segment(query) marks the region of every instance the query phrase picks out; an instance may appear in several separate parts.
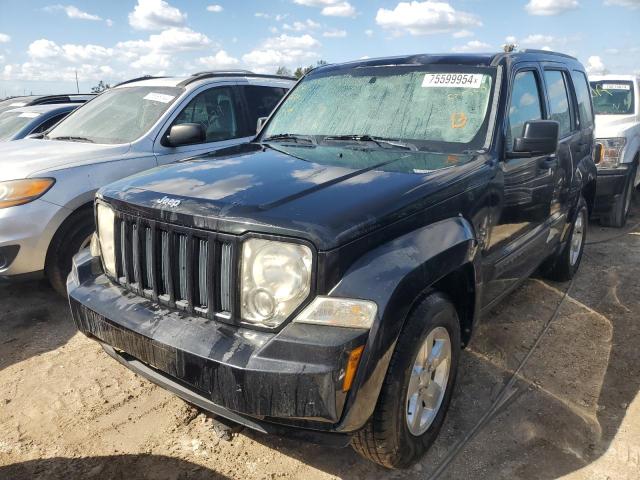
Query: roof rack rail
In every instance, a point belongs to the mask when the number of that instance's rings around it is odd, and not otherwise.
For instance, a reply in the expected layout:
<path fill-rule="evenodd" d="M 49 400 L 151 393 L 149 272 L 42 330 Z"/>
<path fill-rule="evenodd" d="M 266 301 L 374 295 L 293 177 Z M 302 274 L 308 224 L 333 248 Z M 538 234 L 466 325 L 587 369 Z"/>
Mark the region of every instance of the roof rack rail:
<path fill-rule="evenodd" d="M 249 76 L 257 78 L 282 79 L 291 80 L 297 80 L 293 77 L 270 74 L 258 74 L 243 70 L 234 70 L 230 71 L 214 71 L 197 73 L 180 82 L 175 86 L 184 87 L 194 82 L 201 80 L 210 78 L 231 77 L 244 77 Z"/>
<path fill-rule="evenodd" d="M 191 77 L 200 76 L 210 74 L 255 74 L 252 71 L 243 69 L 232 69 L 228 70 L 214 70 L 197 72 L 191 75 Z"/>
<path fill-rule="evenodd" d="M 138 81 L 149 80 L 147 79 L 152 79 L 167 78 L 164 76 L 160 76 L 144 75 L 144 76 L 133 78 L 119 83 L 113 86 L 112 88 L 119 87 L 119 86 L 131 83 Z"/>
<path fill-rule="evenodd" d="M 573 56 L 563 53 L 549 50 L 539 49 L 525 49 L 519 52 L 523 53 L 529 53 L 546 54 L 559 56 L 572 59 L 577 61 L 577 58 Z"/>

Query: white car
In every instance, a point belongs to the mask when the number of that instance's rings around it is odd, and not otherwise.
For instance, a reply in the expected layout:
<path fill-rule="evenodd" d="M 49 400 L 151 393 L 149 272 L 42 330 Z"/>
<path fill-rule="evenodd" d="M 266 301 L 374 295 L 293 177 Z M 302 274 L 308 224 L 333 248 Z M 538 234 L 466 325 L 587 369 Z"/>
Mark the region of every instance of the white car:
<path fill-rule="evenodd" d="M 596 124 L 596 142 L 603 145 L 602 154 L 598 167 L 595 213 L 604 225 L 622 227 L 626 222 L 635 188 L 640 182 L 640 172 L 638 168 L 640 152 L 640 78 L 630 75 L 590 76 L 590 80 Z"/>
<path fill-rule="evenodd" d="M 255 136 L 258 118 L 267 116 L 294 83 L 293 79 L 270 75 L 259 75 L 243 71 L 227 72 L 205 72 L 184 78 L 145 78 L 123 83 L 101 94 L 72 113 L 40 138 L 30 138 L 0 144 L 0 277 L 14 277 L 43 271 L 57 291 L 66 295 L 65 284 L 73 255 L 88 244 L 94 230 L 93 199 L 97 189 L 116 180 L 148 169 L 203 153 L 248 142 Z"/>

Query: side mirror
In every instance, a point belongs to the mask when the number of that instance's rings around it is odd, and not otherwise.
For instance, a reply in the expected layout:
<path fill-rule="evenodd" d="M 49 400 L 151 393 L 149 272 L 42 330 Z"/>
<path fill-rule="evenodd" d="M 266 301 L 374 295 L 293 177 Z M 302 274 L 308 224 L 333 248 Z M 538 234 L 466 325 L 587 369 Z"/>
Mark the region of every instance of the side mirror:
<path fill-rule="evenodd" d="M 523 135 L 514 139 L 514 143 L 512 153 L 513 156 L 532 156 L 552 154 L 555 153 L 558 147 L 559 131 L 559 122 L 550 120 L 537 120 L 526 122 L 523 129 Z"/>
<path fill-rule="evenodd" d="M 268 117 L 259 117 L 257 121 L 257 128 L 256 133 L 260 133 L 261 130 L 265 124 L 268 119 Z"/>
<path fill-rule="evenodd" d="M 176 147 L 200 143 L 204 143 L 206 140 L 206 134 L 202 125 L 198 123 L 185 123 L 183 124 L 173 125 L 170 129 L 167 139 L 167 145 L 171 147 Z"/>
<path fill-rule="evenodd" d="M 603 148 L 604 150 L 603 144 L 599 143 L 595 143 L 593 154 L 593 160 L 595 164 L 599 164 L 602 158 L 603 154 Z"/>

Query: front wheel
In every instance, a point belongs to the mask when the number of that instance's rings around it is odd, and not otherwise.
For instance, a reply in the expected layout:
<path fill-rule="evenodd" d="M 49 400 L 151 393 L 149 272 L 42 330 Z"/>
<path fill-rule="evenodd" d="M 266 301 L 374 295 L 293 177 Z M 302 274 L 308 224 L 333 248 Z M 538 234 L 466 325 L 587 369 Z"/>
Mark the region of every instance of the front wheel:
<path fill-rule="evenodd" d="M 407 468 L 418 460 L 432 444 L 440 430 L 450 403 L 456 376 L 461 347 L 459 319 L 455 307 L 443 293 L 434 292 L 427 296 L 410 315 L 397 342 L 374 413 L 363 429 L 355 434 L 352 441 L 353 448 L 364 457 L 388 468 Z"/>
<path fill-rule="evenodd" d="M 542 269 L 546 277 L 552 280 L 559 281 L 567 281 L 572 279 L 579 267 L 583 254 L 586 241 L 588 222 L 588 209 L 584 198 L 580 197 L 574 219 L 571 225 L 568 238 L 564 246 L 561 251 L 548 260 Z"/>

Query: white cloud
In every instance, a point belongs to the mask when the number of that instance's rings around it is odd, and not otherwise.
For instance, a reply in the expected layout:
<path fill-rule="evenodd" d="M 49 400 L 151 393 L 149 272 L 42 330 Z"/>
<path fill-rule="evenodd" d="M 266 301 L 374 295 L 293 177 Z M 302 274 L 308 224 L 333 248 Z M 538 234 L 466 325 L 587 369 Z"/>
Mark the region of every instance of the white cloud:
<path fill-rule="evenodd" d="M 322 8 L 321 14 L 327 16 L 354 17 L 357 13 L 356 9 L 348 1 L 338 0 L 292 0 L 297 4 L 312 7 L 317 7 Z"/>
<path fill-rule="evenodd" d="M 105 22 L 108 27 L 112 27 L 113 25 L 113 21 L 110 19 L 106 19 Z"/>
<path fill-rule="evenodd" d="M 286 66 L 292 68 L 304 63 L 309 62 L 319 57 L 317 51 L 320 46 L 319 42 L 309 34 L 298 36 L 292 36 L 283 34 L 276 37 L 272 37 L 267 39 L 257 48 L 244 55 L 242 59 L 244 63 L 257 72 L 272 72 L 280 66 Z"/>
<path fill-rule="evenodd" d="M 587 62 L 586 69 L 587 73 L 594 75 L 600 75 L 608 73 L 608 72 L 600 56 L 590 56 Z"/>
<path fill-rule="evenodd" d="M 224 50 L 219 50 L 216 54 L 211 56 L 201 57 L 197 60 L 198 64 L 212 70 L 219 69 L 229 68 L 237 66 L 240 62 L 238 59 L 231 56 Z"/>
<path fill-rule="evenodd" d="M 540 47 L 543 44 L 549 44 L 554 42 L 554 37 L 549 35 L 537 34 L 531 34 L 524 38 L 521 42 L 524 45 L 536 46 Z"/>
<path fill-rule="evenodd" d="M 262 12 L 256 12 L 254 15 L 255 17 L 262 18 L 269 20 L 274 20 L 278 22 L 282 21 L 288 17 L 288 14 L 270 14 Z"/>
<path fill-rule="evenodd" d="M 52 12 L 60 10 L 65 12 L 68 18 L 75 19 L 97 21 L 103 20 L 97 15 L 91 14 L 83 11 L 72 5 L 65 5 L 58 4 L 45 7 L 44 10 L 48 12 Z"/>
<path fill-rule="evenodd" d="M 133 11 L 128 16 L 130 25 L 135 29 L 142 30 L 161 30 L 168 27 L 178 27 L 183 25 L 186 20 L 186 14 L 182 13 L 179 9 L 172 6 L 163 0 L 139 0 Z"/>
<path fill-rule="evenodd" d="M 207 11 L 215 13 L 219 13 L 223 11 L 224 10 L 222 6 L 221 5 L 213 4 L 206 7 L 206 9 Z"/>
<path fill-rule="evenodd" d="M 474 35 L 474 33 L 468 30 L 459 30 L 461 31 L 454 32 L 452 36 L 455 38 L 462 38 L 469 37 Z"/>
<path fill-rule="evenodd" d="M 517 42 L 517 38 L 515 36 L 511 35 L 510 35 L 505 38 L 505 42 L 508 44 L 513 44 Z"/>
<path fill-rule="evenodd" d="M 531 0 L 525 5 L 525 10 L 531 15 L 546 16 L 555 15 L 578 8 L 579 4 L 578 0 Z"/>
<path fill-rule="evenodd" d="M 463 45 L 454 47 L 452 50 L 456 52 L 462 52 L 460 53 L 469 52 L 482 52 L 486 51 L 491 50 L 491 46 L 487 43 L 477 40 L 472 40 Z"/>
<path fill-rule="evenodd" d="M 393 10 L 381 8 L 377 11 L 376 21 L 381 27 L 391 30 L 398 34 L 408 32 L 413 35 L 421 35 L 445 33 L 455 30 L 483 25 L 478 17 L 470 13 L 455 10 L 449 3 L 428 0 L 423 2 L 415 1 L 398 3 Z"/>
<path fill-rule="evenodd" d="M 282 25 L 283 30 L 286 30 L 299 32 L 317 29 L 321 27 L 321 24 L 314 21 L 308 18 L 305 22 L 296 21 L 291 24 L 286 23 Z"/>
<path fill-rule="evenodd" d="M 629 8 L 634 9 L 640 8 L 640 0 L 605 0 L 605 5 L 610 6 L 620 6 Z"/>
<path fill-rule="evenodd" d="M 8 34 L 0 33 L 0 43 L 6 43 L 10 42 L 11 38 Z"/>
<path fill-rule="evenodd" d="M 329 30 L 322 33 L 323 37 L 332 38 L 343 38 L 347 36 L 347 34 L 346 30 L 339 30 L 335 29 L 333 30 Z"/>
<path fill-rule="evenodd" d="M 370 29 L 366 29 L 368 30 L 364 30 L 366 31 L 364 32 L 367 37 L 372 37 L 374 35 L 374 31 Z"/>

